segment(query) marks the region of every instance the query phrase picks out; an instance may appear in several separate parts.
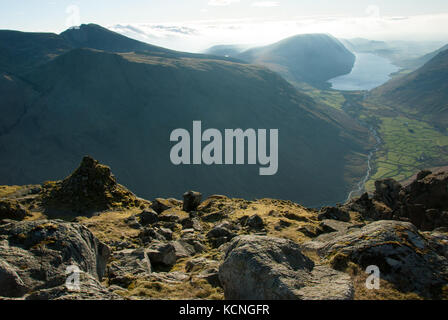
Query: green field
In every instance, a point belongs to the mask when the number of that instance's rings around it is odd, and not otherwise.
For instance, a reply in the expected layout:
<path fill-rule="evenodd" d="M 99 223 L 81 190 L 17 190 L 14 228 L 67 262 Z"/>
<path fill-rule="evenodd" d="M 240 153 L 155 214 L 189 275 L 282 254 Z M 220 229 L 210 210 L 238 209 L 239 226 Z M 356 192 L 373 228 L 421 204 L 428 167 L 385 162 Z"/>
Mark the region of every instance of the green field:
<path fill-rule="evenodd" d="M 380 150 L 376 153 L 373 163 L 375 170 L 366 185 L 366 190 L 373 190 L 375 180 L 387 178 L 393 178 L 399 181 L 406 180 L 420 170 L 426 168 L 448 164 L 448 136 L 442 134 L 429 124 L 423 121 L 420 121 L 403 116 L 395 117 L 382 117 L 378 119 L 382 122 L 377 130 L 383 141 Z"/>
<path fill-rule="evenodd" d="M 317 102 L 326 104 L 338 110 L 342 111 L 342 107 L 344 104 L 346 100 L 344 96 L 341 92 L 337 91 L 329 90 L 322 90 L 315 89 L 311 90 L 307 90 L 306 93 L 313 98 Z"/>

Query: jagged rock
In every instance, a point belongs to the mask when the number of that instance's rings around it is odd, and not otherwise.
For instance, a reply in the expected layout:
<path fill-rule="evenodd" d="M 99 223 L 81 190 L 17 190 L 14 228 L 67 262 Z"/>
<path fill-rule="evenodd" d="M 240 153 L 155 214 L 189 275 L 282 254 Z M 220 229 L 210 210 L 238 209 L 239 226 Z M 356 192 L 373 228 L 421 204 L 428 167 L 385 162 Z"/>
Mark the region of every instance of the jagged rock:
<path fill-rule="evenodd" d="M 212 246 L 216 248 L 229 241 L 236 236 L 236 233 L 232 232 L 229 228 L 229 224 L 221 224 L 216 226 L 211 230 L 206 235 Z"/>
<path fill-rule="evenodd" d="M 201 202 L 202 194 L 198 192 L 192 191 L 190 191 L 183 194 L 183 210 L 187 212 L 194 211 L 196 211 Z"/>
<path fill-rule="evenodd" d="M 429 231 L 441 227 L 448 226 L 448 171 L 444 170 L 433 173 L 427 170 L 418 173 L 416 179 L 412 182 L 402 187 L 399 183 L 392 179 L 387 179 L 376 181 L 375 186 L 376 187 L 372 200 L 367 193 L 356 199 L 353 199 L 341 206 L 322 209 L 318 216 L 319 220 L 330 219 L 348 221 L 350 211 L 359 213 L 362 218 L 366 220 L 395 220 L 412 222 L 417 228 L 423 231 Z M 341 215 L 345 215 L 346 218 L 341 219 Z"/>
<path fill-rule="evenodd" d="M 433 173 L 429 170 L 423 170 L 421 171 L 417 174 L 416 180 L 421 180 L 425 178 L 427 176 Z"/>
<path fill-rule="evenodd" d="M 144 226 L 148 225 L 149 224 L 153 224 L 159 221 L 159 219 L 157 214 L 154 210 L 148 209 L 150 210 L 145 210 L 138 214 L 139 222 Z"/>
<path fill-rule="evenodd" d="M 14 281 L 19 284 L 17 292 L 12 292 L 8 286 L 0 286 L 0 296 L 16 296 L 24 292 L 31 292 L 60 286 L 64 284 L 66 279 L 66 270 L 68 266 L 75 265 L 82 271 L 88 273 L 96 279 L 101 280 L 105 272 L 106 264 L 110 254 L 109 248 L 92 235 L 86 227 L 76 223 L 70 223 L 59 220 L 41 220 L 39 221 L 24 221 L 13 223 L 7 223 L 0 226 L 0 237 L 6 240 L 0 242 L 0 263 L 5 282 Z"/>
<path fill-rule="evenodd" d="M 9 200 L 0 200 L 0 220 L 6 219 L 19 220 L 23 220 L 26 216 L 30 214 L 17 200 L 11 200 L 7 199 Z"/>
<path fill-rule="evenodd" d="M 219 268 L 217 267 L 212 267 L 214 268 L 210 268 L 203 271 L 197 276 L 200 279 L 205 279 L 211 286 L 216 287 L 221 287 L 221 283 L 219 277 Z"/>
<path fill-rule="evenodd" d="M 240 236 L 232 240 L 227 250 L 224 261 L 219 270 L 219 277 L 227 299 L 271 300 L 310 299 L 353 299 L 353 286 L 349 276 L 341 272 L 336 271 L 324 266 L 317 266 L 308 258 L 302 254 L 298 245 L 290 240 L 263 236 Z"/>
<path fill-rule="evenodd" d="M 172 266 L 176 263 L 178 259 L 183 258 L 189 257 L 195 253 L 194 247 L 193 247 L 186 243 L 181 241 L 174 241 L 166 243 L 156 242 L 157 243 L 152 243 L 146 252 L 152 264 L 162 264 L 166 266 Z"/>
<path fill-rule="evenodd" d="M 6 261 L 0 260 L 0 296 L 9 297 L 22 297 L 26 293 L 28 289 L 16 271 L 15 268 L 8 264 Z"/>
<path fill-rule="evenodd" d="M 147 226 L 149 227 L 145 227 L 139 234 L 138 237 L 144 244 L 152 242 L 154 240 L 158 241 L 167 240 L 159 231 L 159 228 L 151 227 L 153 226 Z"/>
<path fill-rule="evenodd" d="M 136 216 L 130 216 L 129 218 L 125 219 L 126 224 L 131 228 L 136 229 L 140 229 L 142 228 L 142 224 L 140 224 L 140 223 Z"/>
<path fill-rule="evenodd" d="M 136 276 L 150 275 L 152 270 L 150 261 L 147 254 L 143 248 L 137 249 L 129 249 L 118 251 L 113 253 L 113 262 L 109 264 L 107 276 L 111 285 L 117 285 L 126 288 L 132 283 Z"/>
<path fill-rule="evenodd" d="M 181 202 L 177 200 L 173 199 L 170 199 L 156 198 L 152 203 L 151 207 L 156 213 L 160 214 L 165 211 L 173 208 L 177 208 L 180 207 Z"/>
<path fill-rule="evenodd" d="M 135 195 L 117 182 L 109 167 L 101 164 L 96 160 L 86 155 L 83 159 L 79 167 L 68 177 L 62 181 L 45 183 L 42 187 L 41 195 L 42 201 L 48 213 L 59 212 L 66 212 L 84 215 L 117 207 L 137 207 L 141 204 Z"/>
<path fill-rule="evenodd" d="M 379 180 L 375 181 L 375 190 L 373 198 L 374 200 L 379 201 L 385 204 L 390 208 L 393 209 L 396 207 L 399 200 L 399 195 L 402 185 L 393 179 L 388 178 L 388 179 Z"/>
<path fill-rule="evenodd" d="M 443 212 L 448 210 L 448 171 L 442 171 L 440 172 L 428 174 L 428 172 L 421 174 L 410 184 L 403 188 L 401 201 L 403 205 L 401 211 L 401 215 L 408 217 L 415 225 L 423 230 L 431 230 L 439 227 L 448 226 L 448 221 L 446 216 L 443 216 Z M 433 209 L 429 215 L 425 214 L 429 209 Z"/>
<path fill-rule="evenodd" d="M 160 227 L 158 230 L 158 231 L 164 238 L 168 240 L 172 240 L 173 238 L 173 232 L 172 230 L 168 228 Z"/>
<path fill-rule="evenodd" d="M 348 212 L 342 208 L 340 207 L 324 207 L 319 211 L 318 216 L 318 220 L 330 219 L 342 221 L 346 222 L 350 221 L 350 216 Z"/>
<path fill-rule="evenodd" d="M 298 231 L 304 234 L 305 236 L 313 238 L 325 233 L 325 231 L 320 226 L 306 225 L 297 229 L 297 231 Z"/>
<path fill-rule="evenodd" d="M 195 218 L 186 218 L 180 221 L 180 224 L 181 222 L 183 228 L 186 229 L 192 229 L 196 231 L 202 231 L 203 229 L 200 223 L 199 219 Z"/>
<path fill-rule="evenodd" d="M 275 230 L 280 231 L 291 226 L 292 224 L 292 223 L 286 220 L 282 219 L 280 219 L 275 226 L 274 225 Z"/>
<path fill-rule="evenodd" d="M 249 216 L 245 224 L 251 229 L 258 230 L 260 230 L 264 228 L 264 222 L 262 218 L 258 215 Z"/>
<path fill-rule="evenodd" d="M 202 220 L 206 222 L 214 222 L 221 221 L 227 218 L 229 216 L 223 211 L 220 211 L 212 213 L 202 216 L 201 219 Z"/>
<path fill-rule="evenodd" d="M 344 235 L 340 235 L 326 241 L 319 238 L 303 245 L 306 248 L 315 250 L 324 257 L 337 269 L 344 270 L 351 261 L 364 269 L 371 265 L 379 266 L 382 278 L 392 283 L 402 292 L 414 292 L 426 298 L 437 298 L 441 293 L 442 289 L 448 282 L 448 259 L 434 248 L 442 244 L 434 238 L 432 239 L 419 232 L 415 226 L 408 222 L 390 221 L 376 221 L 360 229 L 355 229 Z"/>

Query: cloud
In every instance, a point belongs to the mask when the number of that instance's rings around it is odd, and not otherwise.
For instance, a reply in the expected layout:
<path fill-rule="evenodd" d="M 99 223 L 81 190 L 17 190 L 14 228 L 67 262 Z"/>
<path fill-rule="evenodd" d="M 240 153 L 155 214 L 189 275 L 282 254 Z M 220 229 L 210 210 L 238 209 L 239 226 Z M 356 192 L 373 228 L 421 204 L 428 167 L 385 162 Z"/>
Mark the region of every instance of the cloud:
<path fill-rule="evenodd" d="M 257 7 L 275 7 L 279 6 L 279 2 L 273 1 L 260 1 L 258 2 L 254 2 L 253 1 L 252 6 Z"/>
<path fill-rule="evenodd" d="M 210 0 L 208 3 L 208 5 L 213 6 L 227 6 L 233 3 L 236 3 L 241 1 L 239 0 Z"/>
<path fill-rule="evenodd" d="M 260 18 L 204 20 L 178 22 L 132 23 L 111 26 L 110 29 L 135 39 L 176 50 L 195 52 L 200 52 L 211 46 L 221 44 L 235 44 L 262 45 L 275 42 L 287 37 L 298 34 L 313 33 L 329 33 L 338 38 L 355 38 L 359 37 L 376 40 L 448 41 L 448 13 L 429 15 L 421 15 L 402 17 L 377 15 L 375 10 L 369 11 L 365 16 L 298 16 L 288 20 L 279 20 Z"/>

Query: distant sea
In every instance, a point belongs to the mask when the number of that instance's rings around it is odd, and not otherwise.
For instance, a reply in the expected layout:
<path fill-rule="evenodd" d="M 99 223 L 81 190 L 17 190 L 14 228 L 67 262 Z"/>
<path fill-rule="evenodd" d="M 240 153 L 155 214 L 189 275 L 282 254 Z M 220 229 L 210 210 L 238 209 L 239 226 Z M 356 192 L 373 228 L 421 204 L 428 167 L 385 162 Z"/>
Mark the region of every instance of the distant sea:
<path fill-rule="evenodd" d="M 369 53 L 356 53 L 356 60 L 353 69 L 349 74 L 337 77 L 329 80 L 333 89 L 350 91 L 359 90 L 370 90 L 383 84 L 390 79 L 390 74 L 397 72 L 400 68 L 392 64 L 388 59 Z"/>

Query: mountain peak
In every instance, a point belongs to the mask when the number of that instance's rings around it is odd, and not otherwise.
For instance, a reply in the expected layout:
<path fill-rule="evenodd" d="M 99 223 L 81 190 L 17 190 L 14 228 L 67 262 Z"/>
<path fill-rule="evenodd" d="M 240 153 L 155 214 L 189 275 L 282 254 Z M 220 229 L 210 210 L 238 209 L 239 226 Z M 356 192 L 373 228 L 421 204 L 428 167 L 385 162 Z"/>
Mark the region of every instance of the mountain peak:
<path fill-rule="evenodd" d="M 71 28 L 61 33 L 60 36 L 72 46 L 76 48 L 84 47 L 113 52 L 127 52 L 139 50 L 147 50 L 168 51 L 170 50 L 165 49 L 138 41 L 127 37 L 96 24 L 83 24 L 76 28 Z"/>

